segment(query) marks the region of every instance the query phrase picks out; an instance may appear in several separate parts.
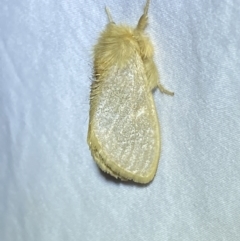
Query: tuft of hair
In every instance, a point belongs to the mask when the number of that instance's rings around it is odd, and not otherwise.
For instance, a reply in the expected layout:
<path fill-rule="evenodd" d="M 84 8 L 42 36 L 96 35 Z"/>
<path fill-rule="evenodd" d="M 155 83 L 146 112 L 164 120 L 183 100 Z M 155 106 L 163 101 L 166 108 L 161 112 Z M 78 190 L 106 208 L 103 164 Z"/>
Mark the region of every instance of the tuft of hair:
<path fill-rule="evenodd" d="M 148 19 L 147 15 L 149 3 L 149 0 L 148 0 L 144 9 L 144 13 L 140 18 L 136 27 L 135 28 L 124 25 L 121 24 L 117 25 L 113 22 L 112 17 L 108 9 L 106 8 L 107 16 L 108 14 L 109 23 L 101 34 L 97 44 L 94 48 L 94 55 L 95 59 L 94 63 L 95 73 L 96 78 L 102 74 L 102 73 L 107 71 L 110 66 L 117 64 L 119 68 L 123 67 L 127 61 L 133 55 L 137 53 L 140 55 L 143 61 L 153 57 L 153 47 L 151 42 L 147 36 L 145 35 L 144 31 L 148 23 Z"/>

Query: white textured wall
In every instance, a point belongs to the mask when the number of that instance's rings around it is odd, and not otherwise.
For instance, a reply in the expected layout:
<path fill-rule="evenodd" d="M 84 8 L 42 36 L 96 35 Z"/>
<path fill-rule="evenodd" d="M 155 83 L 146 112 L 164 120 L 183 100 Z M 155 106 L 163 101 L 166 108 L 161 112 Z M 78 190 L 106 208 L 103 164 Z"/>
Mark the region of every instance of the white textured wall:
<path fill-rule="evenodd" d="M 24 0 L 20 1 L 3 0 L 0 9 L 0 241 L 71 241 L 75 240 L 88 241 L 102 240 L 127 241 L 166 241 L 199 241 L 240 240 L 240 13 L 240 0 L 234 0 L 172 0 L 152 0 L 149 12 L 149 26 L 147 30 L 153 41 L 156 52 L 155 59 L 164 85 L 176 93 L 173 98 L 156 91 L 154 95 L 161 124 L 162 138 L 162 148 L 161 159 L 157 174 L 153 182 L 146 187 L 118 182 L 104 175 L 99 171 L 92 158 L 86 142 L 88 124 L 89 98 L 92 70 L 92 47 L 107 22 L 104 6 L 108 6 L 116 23 L 123 22 L 135 25 L 142 12 L 145 1 L 110 0 L 100 1 L 76 1 L 50 0 L 40 1 Z"/>

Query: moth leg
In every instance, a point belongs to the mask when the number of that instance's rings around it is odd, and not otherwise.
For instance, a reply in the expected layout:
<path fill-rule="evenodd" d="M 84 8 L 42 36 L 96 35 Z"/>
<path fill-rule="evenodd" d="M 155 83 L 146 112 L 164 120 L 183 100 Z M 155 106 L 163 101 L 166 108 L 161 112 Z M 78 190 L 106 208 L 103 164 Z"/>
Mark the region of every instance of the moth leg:
<path fill-rule="evenodd" d="M 166 94 L 169 95 L 173 96 L 174 94 L 175 93 L 168 90 L 159 82 L 157 86 L 161 92 Z"/>
<path fill-rule="evenodd" d="M 143 61 L 146 74 L 148 81 L 148 83 L 150 90 L 157 88 L 163 93 L 167 94 L 168 95 L 174 95 L 174 93 L 168 90 L 160 83 L 159 79 L 159 75 L 155 64 L 152 58 L 148 58 L 150 59 L 146 59 Z"/>

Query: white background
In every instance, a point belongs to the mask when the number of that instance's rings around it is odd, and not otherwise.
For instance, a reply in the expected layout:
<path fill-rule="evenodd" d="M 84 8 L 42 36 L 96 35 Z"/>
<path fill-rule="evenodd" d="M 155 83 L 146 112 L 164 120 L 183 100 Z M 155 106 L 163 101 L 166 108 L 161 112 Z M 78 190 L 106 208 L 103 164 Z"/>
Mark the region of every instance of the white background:
<path fill-rule="evenodd" d="M 92 158 L 86 141 L 88 128 L 89 94 L 92 77 L 92 48 L 107 22 L 104 6 L 108 6 L 116 23 L 122 22 L 135 26 L 142 13 L 146 1 L 108 0 L 103 1 L 51 0 L 37 1 L 29 0 L 15 1 L 2 0 L 0 10 L 0 241 L 71 241 L 75 240 L 154 241 L 177 240 L 192 241 L 218 240 L 240 241 L 240 0 L 172 0 L 152 0 L 149 11 L 149 26 L 147 30 L 155 46 L 155 58 L 161 77 L 161 82 L 169 89 L 175 92 L 175 97 L 164 95 L 158 91 L 154 92 L 162 133 L 162 151 L 159 167 L 154 181 L 146 186 L 119 182 L 101 173 Z"/>

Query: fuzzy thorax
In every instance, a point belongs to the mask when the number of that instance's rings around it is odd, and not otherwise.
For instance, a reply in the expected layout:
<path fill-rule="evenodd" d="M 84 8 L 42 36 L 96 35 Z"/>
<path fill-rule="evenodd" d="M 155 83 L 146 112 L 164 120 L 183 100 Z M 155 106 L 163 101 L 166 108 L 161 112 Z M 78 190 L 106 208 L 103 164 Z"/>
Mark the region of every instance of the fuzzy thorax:
<path fill-rule="evenodd" d="M 95 74 L 100 75 L 104 72 L 108 70 L 108 67 L 117 64 L 119 68 L 123 67 L 126 63 L 132 56 L 136 54 L 136 53 L 140 55 L 143 61 L 150 59 L 152 59 L 153 55 L 153 48 L 151 43 L 148 37 L 142 31 L 138 29 L 134 29 L 127 26 L 121 25 L 116 25 L 113 23 L 109 23 L 106 28 L 102 33 L 98 42 L 94 49 L 95 59 Z"/>

